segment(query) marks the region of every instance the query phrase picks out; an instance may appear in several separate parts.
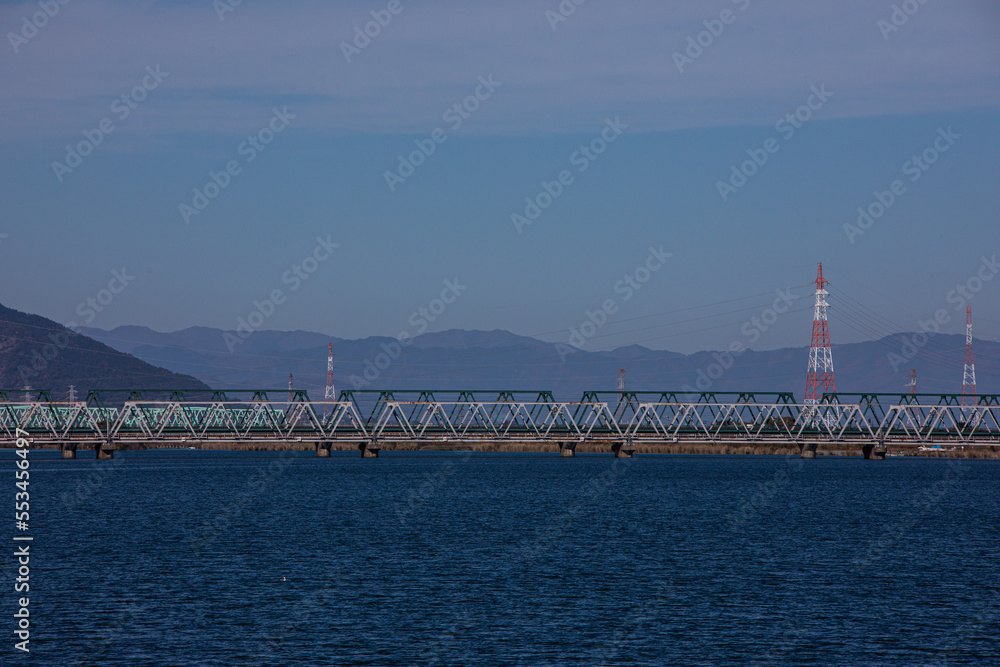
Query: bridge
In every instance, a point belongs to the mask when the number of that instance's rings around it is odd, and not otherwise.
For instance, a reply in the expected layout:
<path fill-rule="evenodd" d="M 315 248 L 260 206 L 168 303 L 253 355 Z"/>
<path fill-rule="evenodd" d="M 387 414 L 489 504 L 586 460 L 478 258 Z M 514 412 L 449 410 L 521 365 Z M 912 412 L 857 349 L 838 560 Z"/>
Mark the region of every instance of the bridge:
<path fill-rule="evenodd" d="M 818 445 L 835 443 L 859 447 L 866 458 L 884 458 L 888 446 L 1000 446 L 1000 395 L 964 396 L 952 394 L 826 394 L 816 403 L 798 403 L 789 392 L 585 392 L 579 402 L 558 401 L 549 391 L 342 391 L 337 401 L 311 402 L 306 391 L 260 390 L 169 391 L 165 390 L 93 390 L 79 402 L 54 401 L 47 390 L 24 396 L 21 390 L 0 390 L 0 444 L 13 447 L 19 429 L 36 445 L 61 448 L 64 458 L 74 458 L 78 448 L 95 449 L 98 458 L 111 458 L 116 449 L 199 447 L 204 444 L 247 444 L 312 443 L 318 456 L 328 456 L 334 444 L 353 443 L 368 458 L 399 442 L 463 445 L 499 441 L 555 445 L 563 456 L 572 456 L 580 443 L 596 444 L 619 457 L 631 456 L 637 445 L 679 443 L 766 445 L 796 443 L 804 457 L 814 456 Z"/>

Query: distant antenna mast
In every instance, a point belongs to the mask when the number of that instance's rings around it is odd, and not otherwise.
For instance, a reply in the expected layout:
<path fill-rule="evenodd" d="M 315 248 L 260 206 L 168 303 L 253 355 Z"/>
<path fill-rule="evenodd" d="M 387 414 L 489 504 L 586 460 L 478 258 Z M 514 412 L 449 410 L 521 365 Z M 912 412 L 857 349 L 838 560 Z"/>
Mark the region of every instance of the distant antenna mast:
<path fill-rule="evenodd" d="M 916 394 L 917 384 L 916 373 L 916 369 L 910 369 L 910 373 L 906 377 L 909 381 L 908 385 L 910 389 L 910 394 Z"/>
<path fill-rule="evenodd" d="M 618 388 L 619 392 L 625 392 L 625 377 L 626 373 L 625 369 L 619 369 L 618 374 Z"/>
<path fill-rule="evenodd" d="M 292 373 L 289 373 L 288 380 L 288 400 L 290 403 L 293 399 L 293 377 Z"/>
<path fill-rule="evenodd" d="M 972 322 L 971 307 L 971 303 L 967 308 L 966 339 L 965 359 L 963 375 L 963 405 L 967 403 L 975 404 L 977 393 L 973 352 Z"/>
<path fill-rule="evenodd" d="M 823 276 L 822 264 L 819 263 L 816 284 L 814 318 L 811 344 L 809 358 L 805 396 L 805 403 L 817 403 L 822 394 L 835 392 L 834 372 L 827 317 L 827 306 L 826 297 L 829 293 L 825 289 L 827 282 Z"/>
<path fill-rule="evenodd" d="M 23 402 L 27 403 L 31 402 L 31 396 L 30 396 L 32 389 L 32 385 L 24 385 L 24 398 Z"/>
<path fill-rule="evenodd" d="M 328 350 L 328 358 L 327 379 L 325 392 L 324 413 L 324 418 L 326 417 L 329 403 L 335 402 L 336 398 L 333 378 L 334 360 L 332 346 L 332 342 L 330 342 Z"/>
<path fill-rule="evenodd" d="M 76 402 L 77 398 L 74 384 L 69 386 L 68 398 L 69 402 Z"/>

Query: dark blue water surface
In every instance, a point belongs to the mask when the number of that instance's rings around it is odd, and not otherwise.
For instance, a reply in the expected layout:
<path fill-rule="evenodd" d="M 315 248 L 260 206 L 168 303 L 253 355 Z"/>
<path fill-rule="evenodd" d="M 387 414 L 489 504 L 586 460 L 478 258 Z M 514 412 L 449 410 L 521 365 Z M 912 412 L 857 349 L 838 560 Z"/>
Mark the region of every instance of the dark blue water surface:
<path fill-rule="evenodd" d="M 14 559 L 5 558 L 2 664 L 59 665 L 705 665 L 889 665 L 1000 664 L 1000 462 L 890 458 L 885 461 L 834 458 L 638 456 L 631 461 L 593 454 L 566 460 L 551 454 L 382 453 L 382 459 L 364 461 L 355 451 L 321 459 L 305 454 L 168 451 L 118 452 L 114 461 L 60 460 L 53 451 L 31 451 L 31 654 L 13 651 Z M 4 451 L 0 464 L 9 470 L 5 502 L 14 505 L 13 452 Z"/>

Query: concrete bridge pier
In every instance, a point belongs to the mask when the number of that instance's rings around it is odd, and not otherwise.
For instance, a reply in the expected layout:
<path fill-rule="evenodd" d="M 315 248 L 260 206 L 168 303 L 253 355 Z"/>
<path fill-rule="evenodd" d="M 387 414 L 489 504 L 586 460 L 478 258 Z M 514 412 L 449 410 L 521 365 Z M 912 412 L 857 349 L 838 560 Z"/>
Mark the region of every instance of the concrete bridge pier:
<path fill-rule="evenodd" d="M 632 458 L 635 452 L 635 447 L 631 440 L 628 440 L 624 442 L 616 442 L 612 444 L 612 451 L 614 454 L 615 458 Z"/>
<path fill-rule="evenodd" d="M 69 443 L 65 442 L 61 444 L 61 454 L 63 459 L 76 459 L 76 450 L 77 448 L 75 443 Z"/>
<path fill-rule="evenodd" d="M 109 440 L 102 443 L 96 444 L 95 449 L 96 455 L 98 460 L 113 459 L 114 456 L 115 446 L 113 442 Z"/>
<path fill-rule="evenodd" d="M 331 449 L 332 443 L 328 442 L 316 442 L 315 445 L 316 453 L 317 457 L 330 457 L 331 453 Z"/>
<path fill-rule="evenodd" d="M 572 442 L 558 442 L 561 457 L 575 457 L 575 449 L 578 443 Z"/>
<path fill-rule="evenodd" d="M 865 460 L 883 460 L 886 458 L 887 448 L 883 442 L 879 442 L 877 443 L 870 443 L 862 445 L 862 452 Z"/>
<path fill-rule="evenodd" d="M 358 444 L 363 458 L 378 458 L 379 456 L 380 449 L 376 440 L 372 440 L 371 442 L 364 441 Z"/>
<path fill-rule="evenodd" d="M 805 442 L 799 443 L 800 447 L 800 457 L 806 459 L 812 459 L 816 457 L 816 451 L 819 444 L 815 442 Z"/>

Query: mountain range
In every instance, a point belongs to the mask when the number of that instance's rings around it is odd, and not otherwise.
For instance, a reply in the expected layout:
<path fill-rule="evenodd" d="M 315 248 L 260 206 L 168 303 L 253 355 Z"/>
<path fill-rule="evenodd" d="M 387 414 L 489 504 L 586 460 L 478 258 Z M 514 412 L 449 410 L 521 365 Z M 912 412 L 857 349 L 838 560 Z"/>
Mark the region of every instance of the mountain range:
<path fill-rule="evenodd" d="M 77 396 L 82 400 L 91 389 L 125 389 L 139 386 L 151 389 L 208 389 L 207 385 L 193 377 L 172 372 L 113 348 L 43 317 L 0 306 L 0 389 L 21 391 L 30 386 L 34 391 L 51 390 L 53 400 L 65 400 L 70 385 L 74 386 Z"/>
<path fill-rule="evenodd" d="M 336 389 L 389 389 L 552 390 L 562 400 L 576 400 L 587 390 L 616 391 L 619 369 L 625 369 L 627 390 L 787 391 L 803 399 L 809 347 L 727 353 L 704 351 L 688 355 L 631 345 L 608 351 L 586 351 L 501 331 L 451 330 L 417 336 L 403 345 L 388 336 L 348 341 L 309 331 L 257 331 L 233 347 L 234 332 L 200 326 L 166 334 L 137 326 L 123 326 L 109 331 L 83 328 L 80 332 L 119 351 L 175 373 L 192 376 L 215 388 L 287 388 L 290 372 L 296 389 L 306 389 L 313 400 L 323 399 L 328 345 L 334 343 Z M 902 332 L 878 340 L 833 346 L 838 391 L 906 393 L 909 369 L 917 369 L 918 391 L 928 393 L 961 393 L 965 337 L 945 334 L 928 337 Z M 1000 342 L 975 340 L 979 393 L 1000 393 Z"/>
<path fill-rule="evenodd" d="M 335 358 L 334 380 L 336 389 L 373 390 L 389 389 L 550 390 L 561 400 L 578 400 L 584 391 L 616 391 L 619 369 L 624 369 L 627 390 L 792 392 L 800 401 L 804 394 L 808 347 L 732 352 L 707 351 L 685 354 L 630 345 L 607 351 L 590 351 L 500 331 L 450 330 L 424 334 L 403 342 L 385 336 L 346 341 L 316 332 L 260 330 L 249 335 L 201 326 L 164 334 L 142 326 L 124 326 L 109 330 L 82 327 L 74 332 L 51 320 L 0 306 L 0 389 L 23 390 L 25 386 L 53 391 L 53 398 L 64 399 L 71 384 L 81 398 L 88 389 L 286 389 L 290 372 L 296 389 L 306 389 L 313 400 L 322 400 L 325 388 L 328 344 L 333 343 Z M 896 333 L 877 340 L 833 346 L 838 391 L 845 393 L 875 392 L 906 393 L 909 370 L 916 368 L 918 391 L 925 393 L 961 393 L 964 356 L 964 336 Z M 974 341 L 979 394 L 1000 393 L 1000 343 L 978 339 Z"/>

